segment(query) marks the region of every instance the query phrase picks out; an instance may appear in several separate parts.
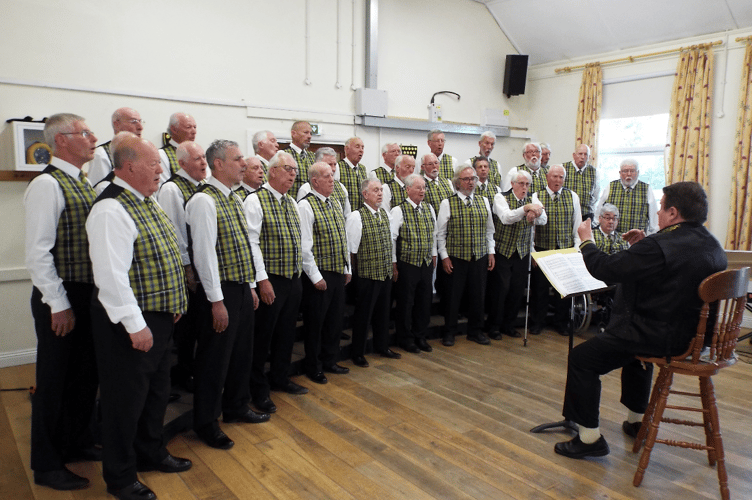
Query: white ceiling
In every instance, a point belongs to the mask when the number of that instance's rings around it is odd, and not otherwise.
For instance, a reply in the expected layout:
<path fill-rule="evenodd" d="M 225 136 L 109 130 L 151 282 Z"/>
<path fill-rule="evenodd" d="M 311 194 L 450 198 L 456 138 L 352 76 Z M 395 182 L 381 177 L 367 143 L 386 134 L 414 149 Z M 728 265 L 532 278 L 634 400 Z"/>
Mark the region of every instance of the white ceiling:
<path fill-rule="evenodd" d="M 486 5 L 505 35 L 521 54 L 527 54 L 531 65 L 567 60 L 590 55 L 619 50 L 752 26 L 752 0 L 473 0 Z"/>

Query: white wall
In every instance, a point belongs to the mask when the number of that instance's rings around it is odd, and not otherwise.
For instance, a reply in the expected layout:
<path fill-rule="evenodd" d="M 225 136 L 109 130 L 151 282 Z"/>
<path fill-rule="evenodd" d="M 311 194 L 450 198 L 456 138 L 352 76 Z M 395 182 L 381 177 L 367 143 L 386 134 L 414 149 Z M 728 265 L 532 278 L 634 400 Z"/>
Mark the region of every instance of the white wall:
<path fill-rule="evenodd" d="M 323 142 L 342 142 L 354 134 L 363 138 L 367 150 L 363 162 L 371 169 L 379 165 L 381 144 L 388 141 L 418 145 L 420 154 L 428 151 L 424 132 L 354 126 L 353 89 L 364 86 L 364 0 L 285 0 L 277 3 L 259 0 L 220 0 L 208 3 L 198 0 L 159 2 L 150 1 L 76 0 L 64 3 L 41 0 L 3 2 L 0 30 L 6 40 L 0 47 L 0 120 L 29 115 L 37 119 L 65 110 L 81 114 L 102 143 L 111 136 L 110 114 L 121 105 L 136 108 L 146 122 L 143 136 L 158 144 L 170 114 L 180 110 L 194 115 L 198 125 L 197 141 L 205 147 L 215 138 L 236 140 L 250 153 L 249 135 L 260 129 L 270 129 L 281 138 L 288 137 L 292 121 L 303 118 L 321 124 Z M 380 0 L 378 87 L 389 94 L 389 116 L 425 120 L 431 94 L 448 89 L 462 94 L 460 102 L 440 96 L 445 121 L 479 123 L 482 108 L 510 109 L 510 125 L 525 127 L 526 107 L 524 96 L 508 100 L 501 94 L 505 54 L 515 52 L 484 6 L 471 0 Z M 0 209 L 5 217 L 0 253 L 0 366 L 33 361 L 36 342 L 29 310 L 30 281 L 23 265 L 24 239 L 22 199 L 26 182 L 0 182 Z M 463 160 L 478 152 L 477 137 L 448 133 L 446 151 Z M 499 139 L 494 155 L 506 169 L 519 163 L 522 139 Z M 310 27 L 306 38 L 306 18 Z"/>

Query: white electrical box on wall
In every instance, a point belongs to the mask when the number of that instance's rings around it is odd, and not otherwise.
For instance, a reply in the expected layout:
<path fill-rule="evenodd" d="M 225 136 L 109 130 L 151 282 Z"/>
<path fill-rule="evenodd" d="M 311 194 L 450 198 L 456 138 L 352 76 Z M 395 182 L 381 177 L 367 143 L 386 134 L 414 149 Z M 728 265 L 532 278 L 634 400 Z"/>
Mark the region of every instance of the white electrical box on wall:
<path fill-rule="evenodd" d="M 30 171 L 42 171 L 46 166 L 51 158 L 51 148 L 44 142 L 43 131 L 45 124 L 40 122 L 13 121 L 7 124 L 0 134 L 0 169 L 5 170 Z"/>
<path fill-rule="evenodd" d="M 494 126 L 509 127 L 509 111 L 496 109 L 484 108 L 481 113 L 480 124 L 482 126 Z"/>
<path fill-rule="evenodd" d="M 360 116 L 387 117 L 388 97 L 387 92 L 383 90 L 364 88 L 359 88 L 355 90 L 355 107 L 356 115 Z"/>

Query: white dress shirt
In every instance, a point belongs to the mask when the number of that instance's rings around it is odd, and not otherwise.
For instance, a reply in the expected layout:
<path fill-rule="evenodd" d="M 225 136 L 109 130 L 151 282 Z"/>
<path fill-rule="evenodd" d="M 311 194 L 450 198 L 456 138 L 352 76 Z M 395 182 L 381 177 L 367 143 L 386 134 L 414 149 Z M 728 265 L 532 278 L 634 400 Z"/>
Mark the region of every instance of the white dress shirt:
<path fill-rule="evenodd" d="M 95 150 L 93 159 L 88 164 L 88 171 L 87 176 L 92 185 L 96 185 L 100 181 L 104 179 L 113 169 L 113 167 L 109 156 L 103 145 L 99 145 Z"/>
<path fill-rule="evenodd" d="M 182 192 L 176 183 L 172 182 L 165 182 L 160 188 L 156 196 L 158 202 L 173 223 L 176 229 L 180 251 L 182 263 L 185 267 L 190 264 L 190 259 L 188 249 L 188 241 L 185 214 L 185 200 Z M 194 186 L 198 186 L 199 182 L 194 179 L 185 171 L 181 168 L 176 174 L 186 179 Z"/>
<path fill-rule="evenodd" d="M 168 157 L 164 150 L 161 147 L 158 151 L 160 158 L 160 160 L 162 171 L 160 175 L 160 185 L 167 181 L 171 177 L 172 173 L 170 166 L 170 162 Z M 170 139 L 169 144 L 177 148 L 180 145 L 172 139 Z M 207 168 L 207 175 L 209 171 Z"/>
<path fill-rule="evenodd" d="M 313 250 L 313 226 L 315 218 L 312 208 L 308 199 L 302 199 L 298 205 L 301 227 L 301 242 L 302 262 L 303 270 L 313 284 L 317 283 L 323 279 L 323 277 L 315 261 Z M 350 261 L 350 254 L 346 251 L 346 266 L 343 274 L 351 274 Z M 341 207 L 335 198 L 328 197 L 334 208 L 341 211 Z M 310 191 L 318 198 L 324 202 L 328 199 L 314 190 Z"/>
<path fill-rule="evenodd" d="M 382 202 L 381 207 L 388 212 L 390 212 L 392 208 L 391 206 L 392 194 L 390 183 L 387 183 L 382 185 Z M 405 185 L 399 177 L 395 175 L 394 180 L 404 191 Z"/>
<path fill-rule="evenodd" d="M 443 199 L 440 205 L 439 212 L 437 219 L 437 243 L 438 253 L 441 260 L 449 257 L 446 247 L 448 222 L 451 215 L 451 211 L 449 203 L 449 199 Z M 486 226 L 486 237 L 488 249 L 488 254 L 495 254 L 495 243 L 493 238 L 495 229 L 493 222 L 492 211 L 486 197 L 480 196 L 479 198 L 484 201 L 488 214 Z M 468 197 L 460 192 L 456 193 L 463 204 Z M 472 192 L 469 197 L 473 203 L 477 202 Z"/>
<path fill-rule="evenodd" d="M 359 210 L 355 210 L 346 218 L 346 227 L 348 250 L 351 254 L 357 254 L 358 252 L 362 236 L 362 218 Z M 376 210 L 366 203 L 363 204 L 376 218 L 380 220 L 380 208 Z M 390 222 L 391 227 L 391 216 L 389 211 L 385 211 L 387 218 Z"/>
<path fill-rule="evenodd" d="M 402 208 L 396 205 L 391 211 L 391 231 L 393 244 L 392 245 L 392 262 L 397 263 L 396 245 L 399 234 L 399 231 L 404 222 L 404 218 Z M 434 209 L 430 204 L 421 202 L 420 206 L 422 211 L 423 210 L 429 209 L 434 221 L 434 231 L 432 236 L 433 240 L 432 249 L 432 256 L 435 257 L 438 255 L 437 250 L 437 238 L 436 238 L 438 227 L 436 223 L 436 215 Z M 409 197 L 405 200 L 414 208 L 418 207 Z"/>
<path fill-rule="evenodd" d="M 349 194 L 347 190 L 344 185 L 340 181 L 335 180 L 340 186 L 345 195 L 344 206 L 341 207 L 345 220 L 351 212 L 351 206 L 349 200 Z M 309 181 L 301 186 L 297 194 L 297 201 L 299 202 L 312 191 Z"/>
<path fill-rule="evenodd" d="M 511 209 L 505 196 L 501 193 L 494 196 L 494 212 L 499 218 L 503 225 L 511 225 L 525 218 L 524 205 L 516 209 Z M 534 225 L 545 225 L 547 222 L 547 214 L 543 209 L 541 215 L 534 220 Z M 537 198 L 531 199 L 531 203 L 543 208 L 542 204 Z M 523 201 L 518 198 L 513 194 L 518 201 Z"/>

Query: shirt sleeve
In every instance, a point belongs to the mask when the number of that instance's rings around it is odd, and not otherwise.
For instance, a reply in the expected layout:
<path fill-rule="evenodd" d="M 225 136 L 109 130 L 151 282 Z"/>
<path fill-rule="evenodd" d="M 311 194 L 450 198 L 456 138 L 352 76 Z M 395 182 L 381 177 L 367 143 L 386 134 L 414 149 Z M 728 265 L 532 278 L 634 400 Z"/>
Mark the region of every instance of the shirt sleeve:
<path fill-rule="evenodd" d="M 157 194 L 157 201 L 172 222 L 176 230 L 181 257 L 182 265 L 186 266 L 190 264 L 190 259 L 188 249 L 188 245 L 187 230 L 185 216 L 185 201 L 182 193 L 177 185 L 173 182 L 169 182 L 162 185 Z"/>
<path fill-rule="evenodd" d="M 398 206 L 391 209 L 391 220 L 390 224 L 392 239 L 392 262 L 397 263 L 396 246 L 397 240 L 399 235 L 399 231 L 404 221 L 403 217 L 402 208 Z"/>
<path fill-rule="evenodd" d="M 390 186 L 385 183 L 382 188 L 383 190 L 382 202 L 381 207 L 389 214 L 391 209 L 391 204 L 392 194 Z"/>
<path fill-rule="evenodd" d="M 214 201 L 210 196 L 204 193 L 196 193 L 186 205 L 185 217 L 191 231 L 194 257 L 194 265 L 207 297 L 210 302 L 217 302 L 223 300 L 216 247 L 217 237 L 217 213 Z"/>
<path fill-rule="evenodd" d="M 652 189 L 648 185 L 647 194 L 649 214 L 649 221 L 647 234 L 653 234 L 658 232 L 659 228 L 658 226 L 657 215 L 658 208 L 654 194 Z"/>
<path fill-rule="evenodd" d="M 260 246 L 260 234 L 263 222 L 263 211 L 257 194 L 252 194 L 247 196 L 243 204 L 246 218 L 249 230 L 249 238 L 255 271 L 256 283 L 268 279 Z"/>
<path fill-rule="evenodd" d="M 160 177 L 160 186 L 166 182 L 171 176 L 171 171 L 169 159 L 167 155 L 163 149 L 159 149 L 160 162 L 162 170 Z M 209 170 L 207 168 L 207 173 Z"/>
<path fill-rule="evenodd" d="M 488 248 L 488 254 L 491 255 L 495 254 L 495 244 L 494 239 L 495 227 L 493 221 L 493 214 L 488 200 L 485 196 L 481 197 L 485 204 L 488 215 L 487 217 L 486 232 L 486 237 Z"/>
<path fill-rule="evenodd" d="M 574 191 L 572 191 L 573 203 L 574 207 L 573 214 L 573 229 L 572 227 L 574 246 L 575 248 L 579 246 L 581 240 L 580 239 L 577 230 L 582 221 L 582 215 L 580 202 L 579 197 Z"/>
<path fill-rule="evenodd" d="M 301 249 L 303 270 L 313 284 L 318 283 L 323 277 L 316 264 L 313 252 L 313 231 L 314 215 L 309 201 L 306 199 L 299 202 L 298 209 L 300 216 L 301 240 Z"/>
<path fill-rule="evenodd" d="M 355 211 L 350 214 L 346 220 L 346 230 L 348 250 L 350 254 L 357 254 L 359 248 L 362 235 L 362 223 L 361 216 L 359 211 Z"/>
<path fill-rule="evenodd" d="M 445 199 L 441 201 L 436 225 L 437 227 L 437 247 L 439 258 L 442 260 L 448 257 L 448 253 L 446 249 L 447 226 L 450 215 L 449 199 Z"/>

